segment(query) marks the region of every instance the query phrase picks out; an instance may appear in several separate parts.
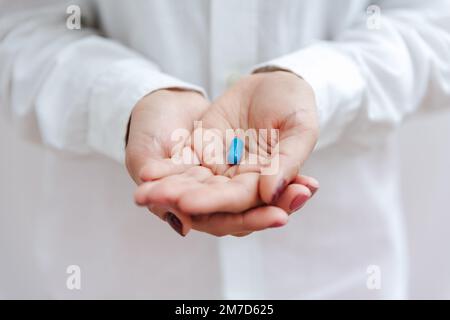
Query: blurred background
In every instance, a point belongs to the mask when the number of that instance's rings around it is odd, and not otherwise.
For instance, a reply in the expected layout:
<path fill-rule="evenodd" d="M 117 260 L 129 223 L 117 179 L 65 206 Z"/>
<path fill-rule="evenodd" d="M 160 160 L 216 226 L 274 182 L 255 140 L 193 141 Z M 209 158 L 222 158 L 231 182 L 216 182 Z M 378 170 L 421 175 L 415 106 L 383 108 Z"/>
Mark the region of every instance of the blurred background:
<path fill-rule="evenodd" d="M 36 233 L 36 226 L 40 225 L 39 230 L 51 230 L 51 226 L 46 228 L 41 226 L 52 224 L 52 219 L 59 220 L 58 213 L 62 211 L 73 211 L 73 221 L 67 221 L 67 226 L 89 219 L 100 219 L 110 217 L 123 220 L 124 225 L 134 234 L 136 228 L 145 228 L 144 215 L 128 200 L 132 198 L 133 186 L 124 169 L 112 161 L 100 159 L 96 156 L 80 157 L 59 153 L 23 140 L 15 133 L 4 117 L 0 117 L 0 146 L 2 151 L 0 161 L 0 261 L 1 265 L 0 286 L 9 290 L 9 297 L 47 297 L 40 290 L 40 284 L 47 286 L 52 281 L 56 287 L 58 281 L 64 281 L 65 273 L 58 271 L 59 277 L 49 278 L 30 268 L 37 262 L 46 263 L 44 251 L 41 257 L 29 256 L 34 244 L 49 241 L 51 237 L 46 238 L 45 232 Z M 448 229 L 450 222 L 450 112 L 440 112 L 411 118 L 398 133 L 401 144 L 400 154 L 404 212 L 406 216 L 410 259 L 409 297 L 421 299 L 450 299 L 450 233 Z M 93 234 L 96 230 L 81 230 L 69 236 L 78 237 L 82 234 Z M 69 253 L 61 252 L 61 262 L 70 264 Z M 216 249 L 213 241 L 203 249 L 214 254 Z M 116 186 L 129 185 L 129 194 L 119 194 L 121 189 Z M 52 158 L 65 157 L 62 168 L 60 162 L 54 162 L 57 166 L 52 165 Z M 67 189 L 61 190 L 62 181 L 69 182 Z M 46 181 L 42 177 L 51 175 L 52 179 Z M 80 198 L 74 198 L 75 191 L 81 194 Z M 48 250 L 52 250 L 52 244 L 48 242 Z M 24 265 L 22 261 L 30 261 L 30 265 Z M 70 177 L 61 174 L 70 171 Z M 105 247 L 118 244 L 105 243 Z M 66 248 L 69 252 L 78 248 Z M 138 281 L 128 277 L 127 281 Z M 209 290 L 208 297 L 214 298 Z M 89 215 L 95 209 L 97 214 Z M 91 221 L 95 225 L 102 222 Z M 206 280 L 208 271 L 204 269 Z M 95 195 L 89 192 L 96 189 Z M 80 242 L 86 241 L 81 237 Z"/>
<path fill-rule="evenodd" d="M 450 299 L 450 233 L 448 229 L 450 222 L 450 112 L 445 112 L 414 118 L 400 130 L 399 135 L 401 142 L 401 161 L 404 211 L 406 216 L 411 267 L 410 282 L 410 298 L 425 299 L 431 298 Z"/>

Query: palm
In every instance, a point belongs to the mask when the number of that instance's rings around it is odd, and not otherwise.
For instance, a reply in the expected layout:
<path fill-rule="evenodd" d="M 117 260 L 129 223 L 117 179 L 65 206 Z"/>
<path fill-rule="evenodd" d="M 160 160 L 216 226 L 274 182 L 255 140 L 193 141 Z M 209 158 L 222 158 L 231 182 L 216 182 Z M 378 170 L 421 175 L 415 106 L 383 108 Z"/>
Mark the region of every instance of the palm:
<path fill-rule="evenodd" d="M 297 198 L 308 199 L 317 188 L 317 183 L 312 179 L 295 175 L 285 186 L 286 190 L 275 199 L 271 196 L 265 199 L 261 196 L 260 173 L 263 166 L 260 162 L 250 164 L 244 159 L 243 163 L 233 166 L 220 162 L 210 162 L 203 143 L 197 144 L 195 140 L 196 131 L 192 134 L 193 148 L 188 150 L 197 155 L 203 165 L 191 168 L 185 167 L 176 173 L 158 180 L 163 175 L 151 170 L 145 170 L 145 180 L 154 180 L 141 186 L 136 195 L 136 201 L 140 204 L 158 206 L 182 216 L 193 216 L 193 228 L 200 230 L 208 229 L 210 233 L 219 234 L 225 230 L 229 233 L 249 232 L 286 223 L 287 213 L 293 211 L 292 204 Z M 290 146 L 292 138 L 299 134 L 298 121 L 292 121 L 292 115 L 306 117 L 310 114 L 298 110 L 296 100 L 302 97 L 292 97 L 292 88 L 287 84 L 281 84 L 281 92 L 273 91 L 268 96 L 266 86 L 273 87 L 273 85 L 258 81 L 257 86 L 252 80 L 242 82 L 218 99 L 201 118 L 203 129 L 211 129 L 215 135 L 219 135 L 223 150 L 227 149 L 225 136 L 228 130 L 267 129 L 279 129 L 280 133 L 275 142 L 270 139 L 259 139 L 258 134 L 248 134 L 247 159 L 254 154 L 266 160 L 273 158 L 273 153 L 269 151 L 278 143 L 283 147 Z M 167 143 L 172 149 L 166 156 L 175 156 L 173 144 Z M 261 207 L 264 202 L 269 203 L 277 207 L 268 206 Z M 287 98 L 280 100 L 280 95 Z M 191 220 L 183 219 L 190 224 Z M 309 144 L 304 148 L 312 148 Z M 223 227 L 228 223 L 229 227 Z"/>
<path fill-rule="evenodd" d="M 262 173 L 260 191 L 260 197 L 266 203 L 272 203 L 278 189 L 287 185 L 295 178 L 304 162 L 311 152 L 317 140 L 317 123 L 314 98 L 309 87 L 305 86 L 304 82 L 292 74 L 281 72 L 268 75 L 254 75 L 243 79 L 235 86 L 214 102 L 202 118 L 202 125 L 204 129 L 212 129 L 215 135 L 220 137 L 215 141 L 222 141 L 223 156 L 226 160 L 226 153 L 229 148 L 230 136 L 230 131 L 245 141 L 245 157 L 241 164 L 233 166 L 227 164 L 208 161 L 202 161 L 202 165 L 209 167 L 215 174 L 221 174 L 231 177 L 248 172 L 257 172 Z M 202 160 L 212 157 L 194 145 L 196 152 Z M 208 147 L 208 152 L 215 149 Z M 200 145 L 204 148 L 205 142 Z"/>
<path fill-rule="evenodd" d="M 184 169 L 172 165 L 171 158 L 173 154 L 176 143 L 171 137 L 172 133 L 178 129 L 184 129 L 191 133 L 193 127 L 193 123 L 205 112 L 209 105 L 208 101 L 197 93 L 191 92 L 186 92 L 162 90 L 150 95 L 143 99 L 134 110 L 131 120 L 126 157 L 127 166 L 131 176 L 139 184 L 142 180 L 140 174 L 145 167 L 154 178 L 162 177 L 175 171 Z"/>

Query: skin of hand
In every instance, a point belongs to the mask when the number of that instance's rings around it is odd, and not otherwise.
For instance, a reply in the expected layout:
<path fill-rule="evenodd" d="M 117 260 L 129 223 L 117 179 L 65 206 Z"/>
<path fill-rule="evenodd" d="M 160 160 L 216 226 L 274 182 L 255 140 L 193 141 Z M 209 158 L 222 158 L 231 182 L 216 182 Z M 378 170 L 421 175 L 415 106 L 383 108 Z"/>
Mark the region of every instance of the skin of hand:
<path fill-rule="evenodd" d="M 130 121 L 126 151 L 126 165 L 132 179 L 139 185 L 150 176 L 155 180 L 165 177 L 189 175 L 194 171 L 199 172 L 210 170 L 189 164 L 175 164 L 172 160 L 172 156 L 182 151 L 175 148 L 177 142 L 170 137 L 175 130 L 184 129 L 189 132 L 193 130 L 194 121 L 199 120 L 210 106 L 210 102 L 197 92 L 174 89 L 157 90 L 139 101 L 133 110 Z M 180 234 L 186 235 L 192 227 L 192 220 L 190 216 L 181 211 L 171 207 L 164 202 L 160 203 L 149 202 L 144 205 L 153 213 L 168 223 Z M 218 235 L 231 230 L 241 230 L 237 215 L 230 216 L 222 212 L 209 218 L 203 217 L 198 219 L 203 223 L 193 225 L 203 231 Z M 286 213 L 277 208 L 266 209 L 259 208 L 248 212 L 245 216 L 256 217 L 258 212 L 264 212 L 269 219 L 247 219 L 246 230 L 259 230 L 268 224 L 280 225 L 285 223 Z M 168 190 L 174 190 L 181 185 L 177 183 L 164 184 Z M 182 181 L 181 186 L 189 186 L 192 184 Z M 229 226 L 226 228 L 220 228 L 221 225 Z M 243 198 L 244 203 L 250 201 Z"/>
<path fill-rule="evenodd" d="M 213 128 L 223 134 L 228 129 L 255 129 L 278 130 L 278 136 L 273 147 L 276 152 L 269 154 L 265 160 L 276 159 L 277 170 L 269 175 L 261 175 L 259 183 L 259 191 L 262 201 L 267 204 L 272 204 L 278 199 L 285 188 L 295 179 L 303 165 L 311 153 L 318 139 L 319 133 L 318 119 L 314 91 L 308 83 L 293 73 L 282 71 L 273 71 L 254 74 L 244 77 L 215 101 L 202 118 L 202 127 L 207 128 Z M 254 166 L 244 166 L 215 165 L 210 166 L 215 173 L 233 175 L 235 170 L 242 172 L 255 170 Z M 260 150 L 268 150 L 267 146 L 274 142 L 260 139 L 256 141 L 257 150 L 248 150 L 250 154 L 255 152 L 264 155 Z M 229 146 L 224 145 L 225 150 Z"/>
<path fill-rule="evenodd" d="M 231 235 L 236 236 L 244 236 L 256 231 L 284 226 L 287 222 L 290 214 L 299 209 L 312 197 L 319 187 L 318 183 L 314 178 L 298 175 L 293 181 L 282 193 L 275 203 L 268 205 L 264 204 L 260 198 L 258 188 L 258 184 L 260 176 L 258 172 L 248 172 L 230 177 L 214 174 L 210 169 L 203 166 L 194 166 L 182 173 L 143 183 L 139 186 L 135 195 L 135 200 L 138 205 L 147 206 L 151 205 L 161 207 L 179 217 L 184 217 L 184 220 L 177 222 L 178 230 L 174 227 L 176 231 L 182 235 L 186 235 L 190 228 L 217 236 Z M 186 220 L 187 215 L 191 217 L 191 221 Z"/>
<path fill-rule="evenodd" d="M 156 91 L 140 100 L 133 110 L 131 118 L 126 151 L 126 166 L 133 180 L 139 185 L 144 181 L 141 177 L 148 180 L 149 175 L 154 180 L 178 174 L 190 174 L 194 171 L 201 172 L 201 168 L 194 169 L 191 165 L 182 166 L 171 161 L 174 152 L 175 142 L 170 138 L 173 131 L 182 128 L 192 132 L 194 121 L 200 118 L 210 105 L 210 102 L 197 92 L 185 91 L 174 89 Z M 286 213 L 275 207 L 269 209 L 259 208 L 242 213 L 242 217 L 251 217 L 242 219 L 245 223 L 241 223 L 237 214 L 216 213 L 209 216 L 205 215 L 195 219 L 194 228 L 216 235 L 224 235 L 229 233 L 233 230 L 237 230 L 236 235 L 241 235 L 244 230 L 256 231 L 268 226 L 280 226 L 286 222 Z M 191 217 L 179 210 L 173 209 L 165 203 L 157 204 L 149 202 L 145 204 L 151 212 L 170 224 L 175 230 L 184 235 L 188 233 L 192 223 Z M 169 183 L 167 189 L 174 189 L 181 184 L 177 183 L 173 185 Z M 181 185 L 190 186 L 191 184 L 183 182 Z M 296 189 L 293 186 L 288 195 Z M 279 203 L 287 203 L 290 199 L 282 201 Z M 310 191 L 303 189 L 307 196 Z M 209 171 L 206 167 L 202 170 Z M 217 175 L 214 179 L 220 179 Z M 244 198 L 244 202 L 250 202 Z M 252 190 L 256 190 L 255 185 Z"/>
<path fill-rule="evenodd" d="M 176 143 L 171 138 L 172 133 L 178 129 L 185 129 L 191 132 L 195 121 L 201 117 L 211 104 L 203 95 L 197 92 L 173 88 L 155 91 L 141 99 L 133 109 L 130 120 L 126 150 L 126 166 L 131 177 L 138 185 L 143 182 L 140 177 L 141 171 L 145 168 L 146 173 L 150 173 L 156 178 L 182 172 L 191 166 L 175 165 L 170 159 Z M 149 210 L 164 220 L 172 223 L 180 218 L 188 228 L 190 225 L 190 218 L 179 215 L 178 218 L 168 216 L 166 208 L 149 204 Z"/>
<path fill-rule="evenodd" d="M 141 177 L 144 181 L 153 181 L 140 186 L 136 194 L 136 202 L 141 205 L 155 204 L 167 207 L 176 212 L 192 215 L 194 229 L 217 235 L 245 235 L 251 232 L 271 227 L 284 225 L 287 221 L 287 213 L 297 210 L 315 193 L 319 186 L 315 179 L 298 175 L 299 170 L 311 152 L 317 140 L 318 128 L 313 90 L 304 80 L 288 72 L 278 71 L 275 72 L 255 74 L 244 78 L 215 101 L 201 119 L 203 127 L 222 132 L 228 129 L 278 129 L 279 170 L 274 175 L 259 175 L 259 168 L 252 166 L 231 166 L 226 164 L 212 165 L 203 162 L 201 168 L 193 168 L 157 181 L 153 172 L 143 169 Z M 196 151 L 202 161 L 202 150 Z"/>

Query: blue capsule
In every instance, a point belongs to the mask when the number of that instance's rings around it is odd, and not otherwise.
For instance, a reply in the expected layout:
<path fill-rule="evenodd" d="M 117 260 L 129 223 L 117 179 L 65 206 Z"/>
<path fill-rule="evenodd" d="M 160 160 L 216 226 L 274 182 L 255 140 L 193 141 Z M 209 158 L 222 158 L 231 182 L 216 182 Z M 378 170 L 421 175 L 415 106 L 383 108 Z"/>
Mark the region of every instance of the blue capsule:
<path fill-rule="evenodd" d="M 236 137 L 232 140 L 228 155 L 228 163 L 234 165 L 236 165 L 240 163 L 242 156 L 244 144 L 242 140 Z"/>

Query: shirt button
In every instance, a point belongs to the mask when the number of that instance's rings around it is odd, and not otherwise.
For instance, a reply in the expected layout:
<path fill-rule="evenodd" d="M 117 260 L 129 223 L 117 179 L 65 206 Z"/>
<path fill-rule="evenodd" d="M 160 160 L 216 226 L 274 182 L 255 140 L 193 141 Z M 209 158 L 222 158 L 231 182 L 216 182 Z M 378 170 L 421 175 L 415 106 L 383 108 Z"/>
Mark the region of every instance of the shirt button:
<path fill-rule="evenodd" d="M 241 77 L 242 76 L 239 72 L 235 71 L 235 72 L 230 73 L 227 78 L 226 83 L 227 88 L 229 88 L 233 86 Z"/>

